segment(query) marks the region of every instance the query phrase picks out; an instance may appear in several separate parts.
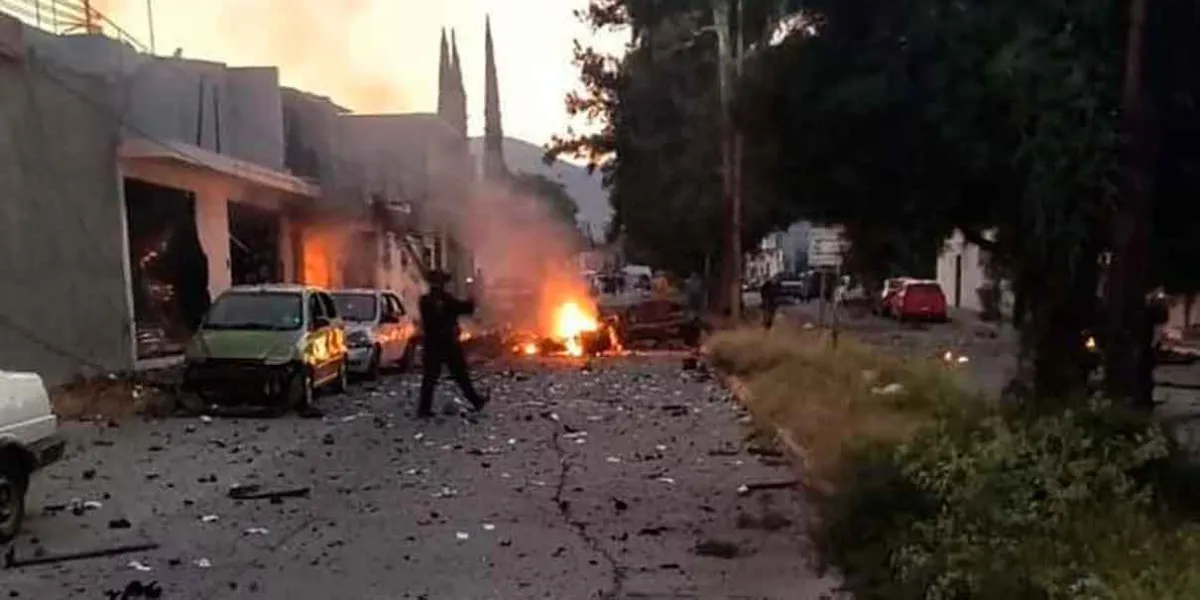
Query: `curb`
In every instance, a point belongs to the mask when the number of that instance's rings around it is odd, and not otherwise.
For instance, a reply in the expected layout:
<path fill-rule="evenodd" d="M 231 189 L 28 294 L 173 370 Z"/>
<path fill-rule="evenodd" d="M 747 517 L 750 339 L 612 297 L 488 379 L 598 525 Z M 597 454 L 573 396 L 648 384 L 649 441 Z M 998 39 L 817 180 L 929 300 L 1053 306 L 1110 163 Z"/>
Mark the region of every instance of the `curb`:
<path fill-rule="evenodd" d="M 794 465 L 799 470 L 797 482 L 797 486 L 809 494 L 826 495 L 830 492 L 823 485 L 810 483 L 806 476 L 809 471 L 808 453 L 795 439 L 788 431 L 777 425 L 772 425 L 774 439 Z M 735 376 L 722 374 L 718 374 L 719 379 L 731 393 L 737 403 L 749 412 L 747 399 L 750 395 L 749 389 L 745 382 Z M 750 414 L 751 420 L 755 418 Z"/>

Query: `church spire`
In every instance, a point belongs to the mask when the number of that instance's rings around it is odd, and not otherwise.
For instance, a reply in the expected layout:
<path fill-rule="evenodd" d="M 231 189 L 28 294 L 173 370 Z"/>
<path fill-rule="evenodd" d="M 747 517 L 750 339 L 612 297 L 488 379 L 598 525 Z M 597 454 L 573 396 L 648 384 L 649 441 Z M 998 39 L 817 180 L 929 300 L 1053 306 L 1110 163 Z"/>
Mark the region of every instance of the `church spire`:
<path fill-rule="evenodd" d="M 485 111 L 484 170 L 485 178 L 500 179 L 506 177 L 508 173 L 503 154 L 503 141 L 504 137 L 501 120 L 499 91 L 495 60 L 494 47 L 489 16 L 485 21 Z"/>
<path fill-rule="evenodd" d="M 452 96 L 453 92 L 452 71 L 453 67 L 445 27 L 441 33 L 441 41 L 439 63 L 437 113 L 444 118 L 448 118 L 451 114 L 453 103 Z"/>
<path fill-rule="evenodd" d="M 451 29 L 450 38 L 450 60 L 452 65 L 451 72 L 452 77 L 451 84 L 454 101 L 451 107 L 452 122 L 459 130 L 465 140 L 468 131 L 467 100 L 463 79 L 462 65 L 458 49 L 455 30 Z"/>

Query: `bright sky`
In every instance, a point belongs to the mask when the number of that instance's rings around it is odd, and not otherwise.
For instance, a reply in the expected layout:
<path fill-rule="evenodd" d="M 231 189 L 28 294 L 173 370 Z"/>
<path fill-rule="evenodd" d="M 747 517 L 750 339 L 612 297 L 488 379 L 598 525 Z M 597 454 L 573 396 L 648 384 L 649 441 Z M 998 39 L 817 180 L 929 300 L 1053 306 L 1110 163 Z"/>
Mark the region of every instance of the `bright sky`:
<path fill-rule="evenodd" d="M 628 37 L 620 32 L 594 35 L 574 18 L 573 10 L 587 6 L 587 0 L 153 0 L 154 41 L 158 55 L 169 55 L 180 47 L 184 57 L 215 60 L 235 65 L 279 65 L 284 84 L 332 97 L 337 102 L 359 112 L 432 112 L 436 107 L 440 28 L 456 28 L 467 93 L 470 135 L 482 134 L 484 83 L 484 18 L 490 12 L 495 45 L 505 135 L 542 145 L 568 126 L 563 97 L 578 86 L 578 72 L 571 63 L 573 40 L 577 39 L 617 52 Z M 147 0 L 93 0 L 95 6 L 142 43 L 150 44 Z"/>

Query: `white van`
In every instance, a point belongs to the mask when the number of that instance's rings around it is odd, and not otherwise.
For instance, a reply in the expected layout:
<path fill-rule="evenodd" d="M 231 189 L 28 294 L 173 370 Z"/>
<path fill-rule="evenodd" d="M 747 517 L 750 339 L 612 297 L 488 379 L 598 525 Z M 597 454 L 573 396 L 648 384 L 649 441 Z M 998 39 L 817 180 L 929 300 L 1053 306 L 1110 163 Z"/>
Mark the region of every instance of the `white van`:
<path fill-rule="evenodd" d="M 25 512 L 25 496 L 32 473 L 44 466 L 60 459 L 64 452 L 65 443 L 58 435 L 58 421 L 52 410 L 48 393 L 41 377 L 33 373 L 0 371 L 0 544 L 9 542 L 19 533 Z"/>

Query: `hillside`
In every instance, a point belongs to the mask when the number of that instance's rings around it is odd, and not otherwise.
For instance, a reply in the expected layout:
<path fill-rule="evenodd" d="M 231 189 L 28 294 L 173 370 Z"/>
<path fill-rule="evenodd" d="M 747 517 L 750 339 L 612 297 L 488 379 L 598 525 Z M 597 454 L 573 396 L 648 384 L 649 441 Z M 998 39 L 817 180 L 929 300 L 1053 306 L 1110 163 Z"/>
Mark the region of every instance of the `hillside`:
<path fill-rule="evenodd" d="M 512 138 L 505 138 L 504 143 L 505 160 L 511 172 L 528 172 L 542 175 L 562 183 L 579 207 L 579 221 L 589 224 L 597 237 L 602 236 L 605 228 L 611 216 L 611 210 L 607 192 L 603 189 L 600 173 L 589 175 L 586 168 L 560 160 L 552 165 L 546 165 L 542 162 L 543 150 L 539 145 Z M 482 156 L 482 138 L 471 138 L 470 143 L 471 152 L 478 162 Z"/>

